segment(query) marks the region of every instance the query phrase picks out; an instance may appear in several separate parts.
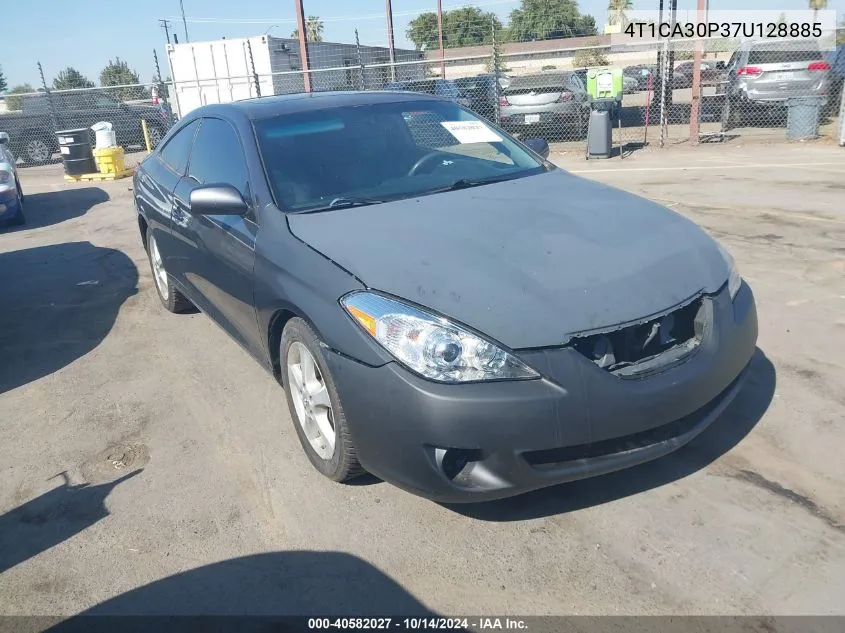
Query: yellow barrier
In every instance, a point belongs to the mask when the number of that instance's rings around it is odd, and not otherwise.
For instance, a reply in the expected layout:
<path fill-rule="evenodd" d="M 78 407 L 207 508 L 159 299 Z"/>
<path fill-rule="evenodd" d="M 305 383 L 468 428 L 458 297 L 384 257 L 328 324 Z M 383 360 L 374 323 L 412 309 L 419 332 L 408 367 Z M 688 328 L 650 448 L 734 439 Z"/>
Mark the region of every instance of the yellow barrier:
<path fill-rule="evenodd" d="M 124 150 L 122 147 L 110 147 L 112 148 L 94 149 L 93 152 L 99 173 L 108 174 L 114 173 L 117 174 L 125 171 Z"/>

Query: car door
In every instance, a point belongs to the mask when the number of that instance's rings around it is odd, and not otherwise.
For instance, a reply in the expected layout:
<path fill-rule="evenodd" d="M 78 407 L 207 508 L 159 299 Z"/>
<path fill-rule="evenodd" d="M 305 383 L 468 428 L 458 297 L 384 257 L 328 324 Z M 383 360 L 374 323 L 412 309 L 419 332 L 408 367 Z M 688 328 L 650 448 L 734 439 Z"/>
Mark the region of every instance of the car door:
<path fill-rule="evenodd" d="M 259 338 L 253 298 L 253 272 L 255 239 L 258 231 L 257 218 L 252 208 L 245 216 L 191 214 L 190 193 L 202 185 L 225 184 L 235 187 L 249 205 L 251 200 L 250 176 L 239 134 L 232 124 L 222 118 L 204 117 L 196 136 L 186 174 L 175 187 L 171 227 L 175 253 L 171 273 L 185 286 L 192 301 L 217 322 L 232 336 L 253 353 L 262 353 L 263 343 Z"/>
<path fill-rule="evenodd" d="M 173 206 L 173 193 L 179 181 L 186 171 L 191 148 L 199 123 L 199 119 L 183 121 L 159 151 L 139 167 L 135 183 L 135 199 L 138 206 L 154 236 L 167 270 L 172 272 L 174 250 L 170 217 Z"/>

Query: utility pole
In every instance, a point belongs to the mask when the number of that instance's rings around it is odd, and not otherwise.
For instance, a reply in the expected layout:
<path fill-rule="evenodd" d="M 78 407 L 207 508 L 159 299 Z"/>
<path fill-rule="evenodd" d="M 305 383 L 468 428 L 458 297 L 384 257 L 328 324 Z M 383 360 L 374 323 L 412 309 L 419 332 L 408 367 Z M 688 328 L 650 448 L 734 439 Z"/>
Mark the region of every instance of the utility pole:
<path fill-rule="evenodd" d="M 180 0 L 180 8 L 183 24 L 185 36 L 185 41 L 186 43 L 190 41 L 189 39 L 186 20 L 184 11 L 183 0 Z"/>
<path fill-rule="evenodd" d="M 302 0 L 295 0 L 295 8 L 298 26 L 298 36 L 299 40 L 300 54 L 305 92 L 310 92 L 312 91 L 307 39 L 306 34 L 306 25 Z"/>
<path fill-rule="evenodd" d="M 393 17 L 391 0 L 386 0 L 386 12 L 388 32 L 389 54 L 391 78 L 391 82 L 396 80 L 395 62 L 394 34 L 393 31 Z"/>
<path fill-rule="evenodd" d="M 166 35 L 167 43 L 170 44 L 171 42 L 169 30 L 171 23 L 166 19 L 159 19 L 159 25 L 163 28 Z"/>
<path fill-rule="evenodd" d="M 693 61 L 692 94 L 690 121 L 690 141 L 692 145 L 698 145 L 700 137 L 700 119 L 701 97 L 702 90 L 701 85 L 701 76 L 702 42 L 699 40 L 696 44 Z M 697 0 L 697 19 L 698 23 L 706 23 L 707 4 L 707 0 Z"/>
<path fill-rule="evenodd" d="M 437 12 L 438 34 L 440 57 L 440 68 L 441 78 L 445 80 L 445 54 L 443 46 L 442 10 L 442 0 L 437 0 Z"/>

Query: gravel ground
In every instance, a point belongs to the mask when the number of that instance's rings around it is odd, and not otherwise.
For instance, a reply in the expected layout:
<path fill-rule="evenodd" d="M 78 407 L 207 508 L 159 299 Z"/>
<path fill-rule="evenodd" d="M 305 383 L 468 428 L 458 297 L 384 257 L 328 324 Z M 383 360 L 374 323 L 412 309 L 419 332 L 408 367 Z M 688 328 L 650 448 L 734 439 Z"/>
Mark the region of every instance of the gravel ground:
<path fill-rule="evenodd" d="M 0 614 L 73 614 L 98 605 L 99 611 L 179 613 L 411 613 L 429 609 L 445 614 L 845 614 L 845 495 L 845 415 L 845 150 L 825 144 L 646 149 L 623 160 L 585 162 L 580 153 L 555 146 L 551 158 L 568 169 L 658 201 L 698 222 L 730 248 L 757 297 L 760 322 L 759 352 L 744 390 L 720 421 L 679 453 L 631 470 L 486 505 L 447 507 L 415 497 L 371 478 L 349 487 L 326 481 L 311 468 L 297 441 L 280 386 L 204 315 L 171 316 L 160 307 L 136 226 L 129 181 L 67 184 L 58 165 L 21 170 L 30 223 L 0 235 Z"/>

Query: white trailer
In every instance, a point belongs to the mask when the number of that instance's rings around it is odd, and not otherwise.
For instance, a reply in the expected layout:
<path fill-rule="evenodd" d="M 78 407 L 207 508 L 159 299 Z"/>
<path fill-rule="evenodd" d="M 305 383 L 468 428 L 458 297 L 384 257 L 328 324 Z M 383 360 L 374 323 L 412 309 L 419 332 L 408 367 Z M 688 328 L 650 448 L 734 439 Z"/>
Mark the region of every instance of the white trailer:
<path fill-rule="evenodd" d="M 261 35 L 255 37 L 174 44 L 167 45 L 167 55 L 174 87 L 171 104 L 180 117 L 201 105 L 230 102 L 255 97 L 304 91 L 298 40 Z M 392 79 L 388 48 L 324 42 L 309 43 L 312 91 L 370 89 L 380 89 Z M 397 80 L 423 79 L 427 73 L 423 52 L 397 49 L 396 60 L 403 60 L 392 68 Z"/>

